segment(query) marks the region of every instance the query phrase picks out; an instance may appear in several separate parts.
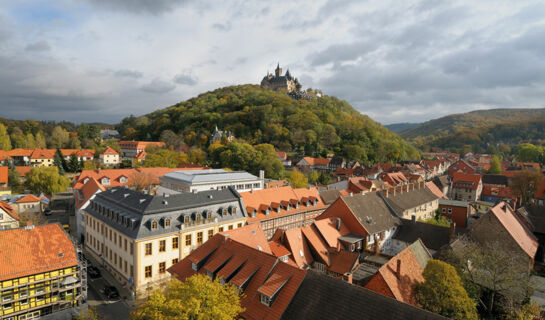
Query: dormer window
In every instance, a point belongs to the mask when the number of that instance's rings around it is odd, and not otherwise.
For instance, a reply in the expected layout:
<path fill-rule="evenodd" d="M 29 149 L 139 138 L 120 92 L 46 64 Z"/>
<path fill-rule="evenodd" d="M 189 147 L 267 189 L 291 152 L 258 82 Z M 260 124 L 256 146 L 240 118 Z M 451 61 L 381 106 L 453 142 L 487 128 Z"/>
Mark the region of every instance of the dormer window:
<path fill-rule="evenodd" d="M 152 221 L 151 224 L 151 228 L 153 229 L 157 229 L 157 221 Z"/>
<path fill-rule="evenodd" d="M 208 219 L 212 218 L 211 217 L 211 212 L 208 210 L 206 210 L 205 213 L 205 217 Z"/>
<path fill-rule="evenodd" d="M 189 223 L 190 219 L 189 215 L 185 215 L 187 216 L 184 216 L 184 223 Z"/>
<path fill-rule="evenodd" d="M 83 184 L 86 184 L 90 179 L 89 178 L 85 178 L 83 181 Z"/>
<path fill-rule="evenodd" d="M 251 211 L 250 214 L 251 217 L 254 218 L 256 217 L 256 210 L 255 209 Z"/>
<path fill-rule="evenodd" d="M 128 181 L 127 177 L 123 176 L 121 176 L 119 180 L 121 184 L 122 183 L 127 183 Z"/>
<path fill-rule="evenodd" d="M 191 266 L 192 270 L 196 272 L 198 271 L 198 267 L 197 263 L 193 262 L 192 261 Z"/>
<path fill-rule="evenodd" d="M 170 227 L 170 219 L 168 218 L 167 217 L 164 221 L 164 226 L 166 227 Z"/>
<path fill-rule="evenodd" d="M 110 184 L 110 179 L 106 177 L 105 177 L 101 179 L 101 184 L 105 186 L 111 185 Z"/>
<path fill-rule="evenodd" d="M 231 207 L 231 214 L 234 214 L 232 215 L 236 214 L 236 209 L 238 208 L 234 207 Z"/>
<path fill-rule="evenodd" d="M 227 209 L 223 208 L 222 211 L 222 215 L 225 216 L 227 215 Z"/>
<path fill-rule="evenodd" d="M 265 295 L 260 293 L 260 299 L 261 303 L 269 307 L 270 307 L 271 303 L 271 298 Z"/>

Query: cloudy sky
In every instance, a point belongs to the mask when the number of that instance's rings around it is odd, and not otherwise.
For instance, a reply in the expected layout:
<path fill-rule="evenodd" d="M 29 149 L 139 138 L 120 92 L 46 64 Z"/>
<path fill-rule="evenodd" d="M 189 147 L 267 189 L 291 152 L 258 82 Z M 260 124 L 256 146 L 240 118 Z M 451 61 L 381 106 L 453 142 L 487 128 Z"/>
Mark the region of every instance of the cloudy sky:
<path fill-rule="evenodd" d="M 0 118 L 117 122 L 128 114 L 141 115 L 216 88 L 233 84 L 258 83 L 268 70 L 272 71 L 278 61 L 302 82 L 304 87 L 320 88 L 326 93 L 346 100 L 362 112 L 383 123 L 418 122 L 448 114 L 488 108 L 544 107 L 545 95 L 545 3 L 541 1 L 445 1 L 435 0 L 413 1 L 383 0 L 377 1 L 323 0 L 301 1 L 84 0 L 0 0 Z"/>

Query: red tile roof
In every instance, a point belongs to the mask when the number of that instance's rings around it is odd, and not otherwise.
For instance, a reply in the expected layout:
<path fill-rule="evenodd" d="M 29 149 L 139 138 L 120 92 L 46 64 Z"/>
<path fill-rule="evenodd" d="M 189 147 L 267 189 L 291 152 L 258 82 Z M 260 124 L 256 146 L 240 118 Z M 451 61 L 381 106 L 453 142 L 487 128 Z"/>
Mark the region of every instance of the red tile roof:
<path fill-rule="evenodd" d="M 251 223 L 275 217 L 289 215 L 310 210 L 324 209 L 328 206 L 322 202 L 317 188 L 303 188 L 295 189 L 290 186 L 284 186 L 284 187 L 256 190 L 240 193 L 249 215 L 255 208 L 256 212 L 255 217 L 248 217 L 248 222 Z M 278 213 L 274 210 L 270 210 L 268 216 L 265 211 L 269 206 L 273 209 L 280 207 L 281 202 L 291 202 L 292 200 L 296 200 L 300 202 L 298 208 L 290 206 L 290 210 L 286 210 L 283 206 Z M 304 202 L 310 199 L 316 199 L 316 205 L 311 205 L 307 208 Z"/>
<path fill-rule="evenodd" d="M 3 201 L 0 201 L 0 208 L 10 216 L 19 222 L 20 218 L 15 210 L 7 203 Z"/>
<path fill-rule="evenodd" d="M 502 201 L 492 208 L 491 208 L 487 214 L 494 214 L 503 226 L 524 252 L 533 259 L 534 258 L 538 247 L 538 243 L 535 237 L 521 222 L 515 215 L 514 210 L 509 205 Z"/>
<path fill-rule="evenodd" d="M 23 203 L 40 202 L 41 200 L 41 199 L 31 194 L 28 194 L 24 196 L 16 201 L 16 203 Z"/>
<path fill-rule="evenodd" d="M 33 151 L 33 149 L 27 149 L 18 148 L 8 151 L 8 154 L 12 157 L 30 157 Z"/>
<path fill-rule="evenodd" d="M 27 228 L 10 229 L 0 231 L 0 267 L 0 281 L 21 277 L 53 270 L 75 266 L 77 265 L 77 257 L 73 243 L 59 224 L 49 224 L 45 225 L 36 226 L 27 230 Z"/>
<path fill-rule="evenodd" d="M 259 250 L 270 254 L 272 253 L 267 240 L 260 223 L 257 223 L 244 226 L 233 230 L 229 230 L 221 232 L 222 235 L 228 238 L 230 238 L 236 241 Z"/>
<path fill-rule="evenodd" d="M 31 171 L 32 167 L 28 166 L 15 166 L 15 168 L 18 173 L 20 177 L 25 177 L 27 173 L 29 173 Z"/>
<path fill-rule="evenodd" d="M 359 254 L 354 252 L 344 251 L 340 251 L 338 252 L 330 252 L 329 256 L 330 260 L 330 264 L 327 270 L 340 274 L 345 274 L 352 273 L 353 269 L 357 266 L 358 262 Z"/>
<path fill-rule="evenodd" d="M 279 158 L 283 159 L 281 160 L 285 160 L 287 159 L 287 155 L 286 152 L 280 151 L 276 151 L 277 154 Z"/>
<path fill-rule="evenodd" d="M 468 174 L 461 172 L 454 172 L 452 177 L 452 181 L 453 187 L 459 188 L 470 189 L 476 190 L 478 187 L 481 180 L 481 175 L 477 174 Z"/>
<path fill-rule="evenodd" d="M 148 145 L 152 145 L 160 147 L 164 147 L 166 144 L 163 142 L 142 141 L 119 141 L 119 146 L 123 149 L 146 150 L 145 149 Z"/>
<path fill-rule="evenodd" d="M 77 192 L 75 194 L 76 205 L 79 209 L 80 208 L 99 190 L 101 191 L 105 191 L 107 189 L 99 183 L 94 178 L 90 178 L 90 180 L 85 183 L 81 189 Z"/>
<path fill-rule="evenodd" d="M 8 174 L 9 170 L 7 166 L 1 166 L 0 169 L 0 184 L 7 184 L 8 182 Z"/>
<path fill-rule="evenodd" d="M 328 246 L 324 240 L 320 236 L 317 230 L 312 226 L 306 226 L 301 228 L 304 236 L 307 240 L 313 249 L 313 251 L 321 261 L 319 261 L 329 266 L 330 262 L 328 254 Z"/>
<path fill-rule="evenodd" d="M 510 199 L 516 199 L 516 196 L 514 195 L 509 187 L 501 186 L 500 186 L 483 185 L 482 194 L 481 192 L 482 195 L 491 196 Z"/>
<path fill-rule="evenodd" d="M 151 184 L 159 184 L 159 177 L 171 172 L 186 170 L 192 170 L 194 169 L 167 168 L 160 167 L 156 168 L 141 168 L 119 169 L 84 170 L 82 171 L 80 175 L 75 177 L 74 189 L 80 189 L 84 184 L 85 178 L 95 178 L 99 183 L 102 177 L 106 177 L 110 179 L 110 185 L 106 186 L 109 188 L 126 185 L 127 183 L 121 183 L 119 178 L 124 177 L 128 178 L 128 184 L 130 184 L 135 174 L 143 173 L 149 176 Z"/>
<path fill-rule="evenodd" d="M 323 237 L 327 243 L 329 247 L 337 248 L 338 244 L 338 238 L 342 236 L 346 235 L 350 233 L 350 231 L 342 221 L 340 218 L 324 218 L 326 219 L 317 220 L 313 223 Z M 340 219 L 340 231 L 337 226 Z"/>
<path fill-rule="evenodd" d="M 443 193 L 436 185 L 436 184 L 431 181 L 429 181 L 425 183 L 426 187 L 435 195 L 441 199 L 449 199 Z"/>
<path fill-rule="evenodd" d="M 110 147 L 109 146 L 100 154 L 105 155 L 119 155 L 119 153 Z"/>
<path fill-rule="evenodd" d="M 9 156 L 9 151 L 1 150 L 0 151 L 0 161 L 2 161 L 6 159 L 11 159 L 10 154 Z"/>
<path fill-rule="evenodd" d="M 141 160 L 145 160 L 146 156 L 147 156 L 147 152 L 143 151 L 140 152 L 134 156 L 132 157 L 135 159 Z"/>
<path fill-rule="evenodd" d="M 320 166 L 318 165 L 324 166 L 328 165 L 330 161 L 330 159 L 324 158 L 320 158 L 304 157 L 303 159 L 311 166 Z"/>
<path fill-rule="evenodd" d="M 30 157 L 30 159 L 53 159 L 55 154 L 56 150 L 52 149 L 34 149 L 31 154 Z"/>
<path fill-rule="evenodd" d="M 269 246 L 271 250 L 273 255 L 277 257 L 283 257 L 291 254 L 290 252 L 281 242 L 277 241 L 270 241 L 269 244 Z"/>
<path fill-rule="evenodd" d="M 312 264 L 314 260 L 312 254 L 308 245 L 303 235 L 301 228 L 286 230 L 284 232 L 286 243 L 287 248 L 292 252 L 292 257 L 295 262 L 299 268 L 303 268 Z"/>

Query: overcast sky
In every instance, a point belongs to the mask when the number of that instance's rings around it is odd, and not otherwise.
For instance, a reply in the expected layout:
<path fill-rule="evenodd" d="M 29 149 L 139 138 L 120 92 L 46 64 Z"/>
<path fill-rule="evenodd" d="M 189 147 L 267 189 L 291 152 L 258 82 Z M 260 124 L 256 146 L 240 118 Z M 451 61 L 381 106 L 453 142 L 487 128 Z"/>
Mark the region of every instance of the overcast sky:
<path fill-rule="evenodd" d="M 543 107 L 545 99 L 545 1 L 450 1 L 430 0 L 426 1 L 394 0 L 369 1 L 329 0 L 294 1 L 90 0 L 0 0 L 0 118 L 117 122 L 130 114 L 141 115 L 219 87 L 236 84 L 259 83 L 268 70 L 272 72 L 278 61 L 301 81 L 304 87 L 320 88 L 326 93 L 346 100 L 363 113 L 382 123 L 419 122 L 448 114 L 488 108 Z"/>

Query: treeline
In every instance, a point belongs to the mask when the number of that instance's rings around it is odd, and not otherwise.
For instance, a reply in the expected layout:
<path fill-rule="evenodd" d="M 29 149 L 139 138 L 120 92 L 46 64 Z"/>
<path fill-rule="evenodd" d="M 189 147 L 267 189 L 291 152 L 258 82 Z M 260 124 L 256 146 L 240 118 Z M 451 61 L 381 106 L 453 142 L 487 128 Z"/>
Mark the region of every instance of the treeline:
<path fill-rule="evenodd" d="M 311 156 L 323 157 L 331 153 L 368 164 L 378 162 L 395 161 L 418 158 L 419 154 L 417 150 L 398 136 L 353 108 L 346 102 L 333 97 L 326 96 L 309 100 L 296 100 L 282 93 L 263 89 L 255 85 L 243 85 L 222 88 L 202 94 L 197 97 L 164 109 L 139 117 L 130 116 L 122 121 L 118 128 L 124 139 L 147 140 L 165 140 L 165 132 L 172 138 L 176 138 L 189 148 L 199 148 L 206 151 L 210 144 L 209 139 L 216 125 L 220 130 L 230 131 L 244 143 L 254 146 L 268 143 L 278 150 Z M 217 161 L 212 154 L 211 161 Z"/>

